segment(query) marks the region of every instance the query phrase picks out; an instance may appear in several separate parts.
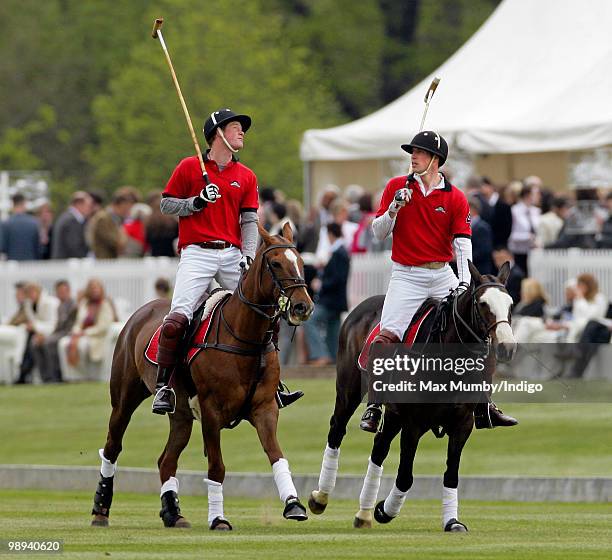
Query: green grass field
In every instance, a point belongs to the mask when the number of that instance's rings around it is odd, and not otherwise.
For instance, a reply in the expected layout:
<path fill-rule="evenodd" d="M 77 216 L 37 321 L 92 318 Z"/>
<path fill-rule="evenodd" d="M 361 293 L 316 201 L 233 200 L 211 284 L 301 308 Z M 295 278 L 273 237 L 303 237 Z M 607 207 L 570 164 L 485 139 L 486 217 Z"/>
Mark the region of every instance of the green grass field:
<path fill-rule="evenodd" d="M 474 432 L 463 454 L 461 474 L 577 476 L 611 476 L 612 472 L 612 407 L 608 404 L 511 404 L 503 408 L 520 419 L 518 427 Z M 105 442 L 110 405 L 107 385 L 90 383 L 47 386 L 7 387 L 0 388 L 0 423 L 5 428 L 0 442 L 0 464 L 99 465 L 97 451 Z M 324 379 L 292 380 L 291 387 L 303 389 L 307 394 L 303 399 L 280 413 L 279 439 L 294 473 L 314 473 L 319 471 L 334 399 L 334 381 Z M 154 467 L 167 437 L 167 419 L 150 413 L 150 398 L 136 411 L 124 440 L 124 449 L 119 459 L 120 466 Z M 250 471 L 269 472 L 270 468 L 253 428 L 245 422 L 234 430 L 221 433 L 227 471 Z M 363 473 L 372 442 L 372 436 L 358 429 L 359 410 L 351 421 L 342 449 L 340 473 Z M 415 464 L 417 474 L 436 474 L 444 472 L 446 440 L 436 440 L 430 432 L 421 441 Z M 180 469 L 205 470 L 200 431 L 196 424 L 190 443 L 181 458 Z M 385 473 L 393 473 L 398 463 L 398 449 L 396 441 L 386 464 Z"/>
<path fill-rule="evenodd" d="M 227 499 L 225 511 L 235 530 L 227 534 L 210 533 L 206 526 L 206 498 L 185 496 L 182 500 L 183 511 L 193 524 L 190 530 L 164 530 L 157 515 L 160 500 L 155 496 L 117 494 L 112 512 L 110 529 L 88 527 L 92 495 L 81 492 L 61 493 L 34 491 L 0 491 L 0 539 L 64 539 L 64 553 L 59 557 L 82 560 L 100 558 L 172 560 L 198 558 L 212 559 L 291 558 L 301 559 L 316 558 L 342 559 L 351 558 L 380 559 L 397 558 L 434 559 L 446 557 L 454 560 L 505 559 L 609 559 L 612 554 L 612 509 L 606 504 L 544 504 L 465 502 L 461 504 L 461 518 L 470 528 L 469 534 L 450 534 L 440 531 L 440 503 L 407 501 L 400 516 L 388 525 L 377 525 L 371 530 L 354 530 L 351 525 L 356 504 L 345 501 L 332 502 L 326 513 L 299 524 L 282 519 L 280 503 L 276 501 Z M 41 554 L 8 556 L 1 557 L 40 558 Z"/>

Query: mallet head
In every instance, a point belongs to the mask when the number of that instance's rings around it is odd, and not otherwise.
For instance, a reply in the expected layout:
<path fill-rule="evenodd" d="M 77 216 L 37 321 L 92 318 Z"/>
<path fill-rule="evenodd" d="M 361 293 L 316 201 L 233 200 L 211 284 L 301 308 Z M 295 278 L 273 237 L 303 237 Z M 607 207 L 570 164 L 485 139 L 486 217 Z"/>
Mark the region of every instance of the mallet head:
<path fill-rule="evenodd" d="M 154 23 L 154 25 L 152 31 L 152 37 L 154 38 L 158 38 L 158 30 L 161 29 L 163 22 L 163 18 L 157 18 Z"/>

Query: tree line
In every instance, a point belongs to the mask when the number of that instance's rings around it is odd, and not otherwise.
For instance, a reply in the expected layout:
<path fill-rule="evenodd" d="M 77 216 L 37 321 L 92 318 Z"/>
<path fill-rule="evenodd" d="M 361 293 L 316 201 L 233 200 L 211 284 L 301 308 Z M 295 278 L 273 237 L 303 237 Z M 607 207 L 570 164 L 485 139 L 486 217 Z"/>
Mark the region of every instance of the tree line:
<path fill-rule="evenodd" d="M 54 200 L 63 204 L 70 192 L 78 188 L 97 188 L 110 192 L 120 185 L 131 184 L 144 191 L 162 189 L 177 162 L 194 151 L 161 48 L 149 35 L 155 17 L 165 17 L 163 32 L 196 129 L 200 130 L 207 113 L 224 105 L 252 115 L 254 123 L 241 158 L 256 171 L 261 185 L 277 187 L 295 197 L 301 198 L 302 170 L 298 155 L 301 136 L 306 129 L 331 127 L 359 118 L 400 96 L 452 54 L 481 25 L 500 0 L 253 0 L 133 0 L 113 4 L 105 0 L 4 0 L 0 5 L 0 20 L 4 23 L 0 41 L 0 82 L 3 94 L 0 106 L 0 169 L 50 169 Z"/>

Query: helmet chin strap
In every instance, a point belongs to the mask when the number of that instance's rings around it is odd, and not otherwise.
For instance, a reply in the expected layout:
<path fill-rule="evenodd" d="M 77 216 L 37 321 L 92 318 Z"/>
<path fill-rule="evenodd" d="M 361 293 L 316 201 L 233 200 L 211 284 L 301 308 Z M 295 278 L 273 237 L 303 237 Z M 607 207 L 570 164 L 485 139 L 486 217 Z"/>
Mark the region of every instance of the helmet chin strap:
<path fill-rule="evenodd" d="M 430 172 L 433 161 L 435 156 L 433 154 L 430 159 L 430 161 L 425 171 L 419 173 L 417 172 L 414 173 L 420 177 L 422 177 Z"/>
<path fill-rule="evenodd" d="M 226 147 L 233 153 L 238 153 L 239 150 L 234 149 L 229 143 L 225 137 L 223 131 L 219 128 L 217 129 Z"/>

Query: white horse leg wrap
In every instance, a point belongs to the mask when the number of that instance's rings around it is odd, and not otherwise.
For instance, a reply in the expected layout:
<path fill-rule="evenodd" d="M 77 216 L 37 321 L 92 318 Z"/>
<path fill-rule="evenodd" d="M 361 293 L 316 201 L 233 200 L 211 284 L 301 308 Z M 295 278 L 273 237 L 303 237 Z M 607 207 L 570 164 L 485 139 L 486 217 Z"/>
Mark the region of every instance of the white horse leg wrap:
<path fill-rule="evenodd" d="M 369 457 L 368 462 L 368 468 L 360 495 L 359 501 L 361 510 L 371 510 L 374 508 L 378 492 L 383 471 L 383 467 L 375 465 Z"/>
<path fill-rule="evenodd" d="M 174 491 L 177 495 L 179 491 L 179 484 L 178 479 L 174 477 L 170 477 L 169 479 L 165 481 L 161 487 L 160 498 L 165 492 L 170 491 Z"/>
<path fill-rule="evenodd" d="M 319 478 L 318 487 L 319 491 L 329 494 L 332 492 L 335 486 L 338 469 L 340 449 L 332 449 L 327 444 L 324 454 Z"/>
<path fill-rule="evenodd" d="M 279 492 L 280 499 L 284 502 L 290 496 L 298 497 L 297 491 L 294 485 L 289 468 L 288 461 L 283 458 L 279 458 L 272 466 L 273 474 L 275 483 Z"/>
<path fill-rule="evenodd" d="M 208 494 L 208 524 L 211 525 L 215 518 L 219 517 L 224 518 L 223 503 L 223 489 L 221 483 L 204 478 L 204 482 L 207 484 Z"/>
<path fill-rule="evenodd" d="M 112 463 L 104 457 L 103 449 L 99 449 L 99 455 L 101 459 L 101 467 L 100 471 L 103 477 L 108 478 L 114 476 L 117 467 L 117 463 Z"/>
<path fill-rule="evenodd" d="M 399 490 L 395 484 L 394 485 L 384 503 L 384 512 L 391 517 L 395 517 L 399 514 L 408 493 L 408 491 L 403 492 Z"/>
<path fill-rule="evenodd" d="M 442 508 L 442 526 L 444 528 L 450 519 L 458 519 L 458 494 L 456 488 L 451 488 L 443 487 Z"/>

